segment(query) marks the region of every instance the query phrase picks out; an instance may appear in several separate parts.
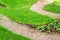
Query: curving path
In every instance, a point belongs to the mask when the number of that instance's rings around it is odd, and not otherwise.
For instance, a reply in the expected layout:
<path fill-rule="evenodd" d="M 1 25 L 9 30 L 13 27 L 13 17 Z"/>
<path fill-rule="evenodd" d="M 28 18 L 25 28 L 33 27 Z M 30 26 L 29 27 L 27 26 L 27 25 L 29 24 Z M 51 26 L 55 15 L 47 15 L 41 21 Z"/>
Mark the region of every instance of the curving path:
<path fill-rule="evenodd" d="M 43 33 L 39 30 L 33 29 L 30 28 L 30 26 L 21 24 L 15 23 L 17 22 L 12 22 L 9 18 L 5 16 L 0 14 L 0 19 L 1 17 L 0 24 L 4 26 L 4 28 L 5 28 L 17 34 L 19 34 L 27 37 L 32 39 L 33 40 L 60 40 L 60 34 L 54 33 Z"/>
<path fill-rule="evenodd" d="M 38 0 L 35 4 L 32 5 L 30 9 L 33 11 L 37 12 L 37 13 L 49 16 L 53 18 L 55 18 L 60 19 L 60 14 L 50 12 L 46 11 L 43 10 L 43 8 L 44 6 L 53 2 L 52 0 L 44 0 L 46 1 L 42 0 Z"/>
<path fill-rule="evenodd" d="M 60 40 L 60 34 L 57 34 L 57 33 L 43 33 L 40 30 L 36 30 L 36 29 L 31 29 L 30 26 L 27 25 L 24 25 L 24 24 L 19 24 L 15 22 L 12 22 L 8 17 L 4 16 L 4 15 L 0 14 L 0 17 L 1 19 L 0 19 L 0 24 L 4 26 L 4 28 L 8 29 L 9 30 L 17 34 L 19 34 L 31 38 L 32 40 Z M 35 11 L 40 13 L 41 12 L 41 13 L 44 13 L 44 15 L 47 15 L 52 17 L 52 16 L 58 17 L 59 18 L 60 16 L 57 14 L 52 15 L 52 13 L 48 12 L 42 10 L 42 8 L 44 5 L 48 3 L 46 3 L 44 4 L 44 2 L 42 3 L 41 4 L 43 4 L 43 5 L 40 5 L 40 2 L 39 2 L 40 0 L 36 3 L 37 6 L 34 6 L 34 8 L 31 7 L 33 9 L 35 9 Z M 49 15 L 48 13 L 50 13 Z M 34 4 L 35 5 L 35 4 Z M 39 5 L 40 5 L 40 6 Z M 36 8 L 36 9 L 35 9 Z M 38 9 L 37 9 L 38 8 Z M 40 9 L 39 8 L 40 8 Z M 40 11 L 39 11 L 40 10 Z M 58 15 L 58 16 L 57 15 Z"/>

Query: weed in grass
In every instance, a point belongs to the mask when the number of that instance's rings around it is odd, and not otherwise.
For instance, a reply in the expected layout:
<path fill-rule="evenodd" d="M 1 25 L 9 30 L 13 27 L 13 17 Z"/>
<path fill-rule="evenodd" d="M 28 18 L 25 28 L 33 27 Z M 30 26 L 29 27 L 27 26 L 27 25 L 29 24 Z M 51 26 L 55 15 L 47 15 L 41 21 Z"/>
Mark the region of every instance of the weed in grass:
<path fill-rule="evenodd" d="M 35 28 L 39 30 L 50 32 L 55 32 L 55 31 L 60 33 L 60 19 L 57 19 L 55 20 L 51 23 L 43 25 L 36 25 Z"/>

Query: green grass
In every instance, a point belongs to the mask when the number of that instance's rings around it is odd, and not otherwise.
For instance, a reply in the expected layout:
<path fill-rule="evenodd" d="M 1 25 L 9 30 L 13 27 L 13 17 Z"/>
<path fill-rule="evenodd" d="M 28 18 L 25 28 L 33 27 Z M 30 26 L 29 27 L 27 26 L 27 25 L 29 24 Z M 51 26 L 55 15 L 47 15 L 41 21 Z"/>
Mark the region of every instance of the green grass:
<path fill-rule="evenodd" d="M 35 28 L 46 32 L 56 32 L 60 33 L 60 19 L 55 19 L 53 22 L 42 26 L 42 25 L 35 26 Z"/>
<path fill-rule="evenodd" d="M 0 40 L 32 40 L 30 39 L 25 37 L 14 33 L 6 29 L 1 26 L 0 27 Z"/>
<path fill-rule="evenodd" d="M 46 5 L 43 9 L 47 11 L 55 13 L 60 14 L 60 5 L 56 5 L 56 3 L 54 1 L 53 3 Z"/>
<path fill-rule="evenodd" d="M 27 24 L 36 25 L 41 25 L 39 24 L 43 25 L 41 24 L 47 24 L 53 21 L 53 19 L 47 16 L 40 14 L 37 13 L 30 10 L 31 5 L 37 1 L 38 0 L 0 0 L 0 4 L 1 3 L 5 5 L 7 6 L 5 8 L 1 6 L 0 7 L 0 14 L 3 14 L 7 16 L 12 20 L 19 23 Z"/>

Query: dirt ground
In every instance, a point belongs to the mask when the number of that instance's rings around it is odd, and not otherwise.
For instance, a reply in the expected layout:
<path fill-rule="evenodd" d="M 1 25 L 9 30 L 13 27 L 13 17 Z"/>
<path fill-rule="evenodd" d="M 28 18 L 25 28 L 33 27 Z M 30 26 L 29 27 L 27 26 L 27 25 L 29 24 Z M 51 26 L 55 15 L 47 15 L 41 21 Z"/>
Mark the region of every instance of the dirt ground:
<path fill-rule="evenodd" d="M 4 28 L 5 28 L 17 34 L 18 34 L 31 38 L 33 40 L 60 40 L 60 34 L 56 33 L 48 33 L 42 32 L 39 30 L 34 29 L 30 28 L 30 26 L 29 25 L 19 24 L 10 20 L 9 18 L 1 14 L 0 15 L 0 19 L 1 17 L 0 24 L 4 26 Z M 60 15 L 59 14 L 55 14 L 48 12 L 42 10 L 42 7 L 48 3 L 41 1 L 44 2 L 40 4 L 40 0 L 38 0 L 37 3 L 33 4 L 31 8 L 33 11 L 40 13 L 44 13 L 44 15 L 47 15 L 53 17 L 54 15 L 56 18 L 60 18 Z M 46 14 L 49 13 L 51 14 Z M 40 5 L 40 6 L 39 7 L 39 5 Z M 53 16 L 51 16 L 51 15 L 52 15 Z"/>
<path fill-rule="evenodd" d="M 52 0 L 44 0 L 46 1 L 42 0 L 43 1 L 39 0 L 37 2 L 32 5 L 30 9 L 35 12 L 39 13 L 40 14 L 46 15 L 52 17 L 54 19 L 55 18 L 60 19 L 60 14 L 50 12 L 43 10 L 43 8 L 44 6 L 53 2 Z"/>
<path fill-rule="evenodd" d="M 17 34 L 19 34 L 27 37 L 32 39 L 33 40 L 60 40 L 60 34 L 56 33 L 46 33 L 42 32 L 39 30 L 33 29 L 29 27 L 31 26 L 20 24 L 19 24 L 10 20 L 8 17 L 1 15 L 0 14 L 1 21 L 0 19 L 0 24 L 4 26 L 4 28 L 5 28 Z"/>

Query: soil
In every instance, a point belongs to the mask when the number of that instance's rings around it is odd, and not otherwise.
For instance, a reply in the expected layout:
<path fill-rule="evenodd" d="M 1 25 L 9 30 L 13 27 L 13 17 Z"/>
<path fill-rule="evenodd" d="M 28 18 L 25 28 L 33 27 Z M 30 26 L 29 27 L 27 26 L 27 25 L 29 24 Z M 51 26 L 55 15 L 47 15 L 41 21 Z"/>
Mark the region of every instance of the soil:
<path fill-rule="evenodd" d="M 17 34 L 20 34 L 20 35 L 26 36 L 26 37 L 31 38 L 32 40 L 60 40 L 60 34 L 57 33 L 45 33 L 45 32 L 41 32 L 40 30 L 34 29 L 33 28 L 30 28 L 30 26 L 29 25 L 19 24 L 15 22 L 10 20 L 8 17 L 5 16 L 4 15 L 0 14 L 0 18 L 2 18 L 0 19 L 0 24 L 4 26 L 4 28 L 8 29 L 9 30 Z M 42 14 L 43 13 L 45 15 L 51 16 L 52 18 L 53 16 L 57 18 L 60 18 L 60 15 L 59 14 L 52 13 L 42 10 L 43 6 L 47 4 L 47 2 L 44 2 L 43 1 L 40 3 L 40 0 L 38 0 L 38 2 L 32 5 L 31 10 L 35 11 L 34 11 Z M 43 3 L 42 2 L 43 2 Z M 48 13 L 49 13 L 49 14 Z"/>
<path fill-rule="evenodd" d="M 42 0 L 44 1 L 38 0 L 37 2 L 32 5 L 30 9 L 33 11 L 43 15 L 46 15 L 53 18 L 53 19 L 57 18 L 55 19 L 60 19 L 60 14 L 50 12 L 43 10 L 43 8 L 44 6 L 53 2 L 52 0 L 44 0 L 46 1 Z"/>
<path fill-rule="evenodd" d="M 5 16 L 0 14 L 0 19 L 1 17 L 0 24 L 4 26 L 4 28 L 5 28 L 17 34 L 19 34 L 27 37 L 32 39 L 33 40 L 60 40 L 60 34 L 56 33 L 48 33 L 42 32 L 39 30 L 30 28 L 30 26 L 28 25 L 19 24 L 10 20 L 9 18 Z"/>

